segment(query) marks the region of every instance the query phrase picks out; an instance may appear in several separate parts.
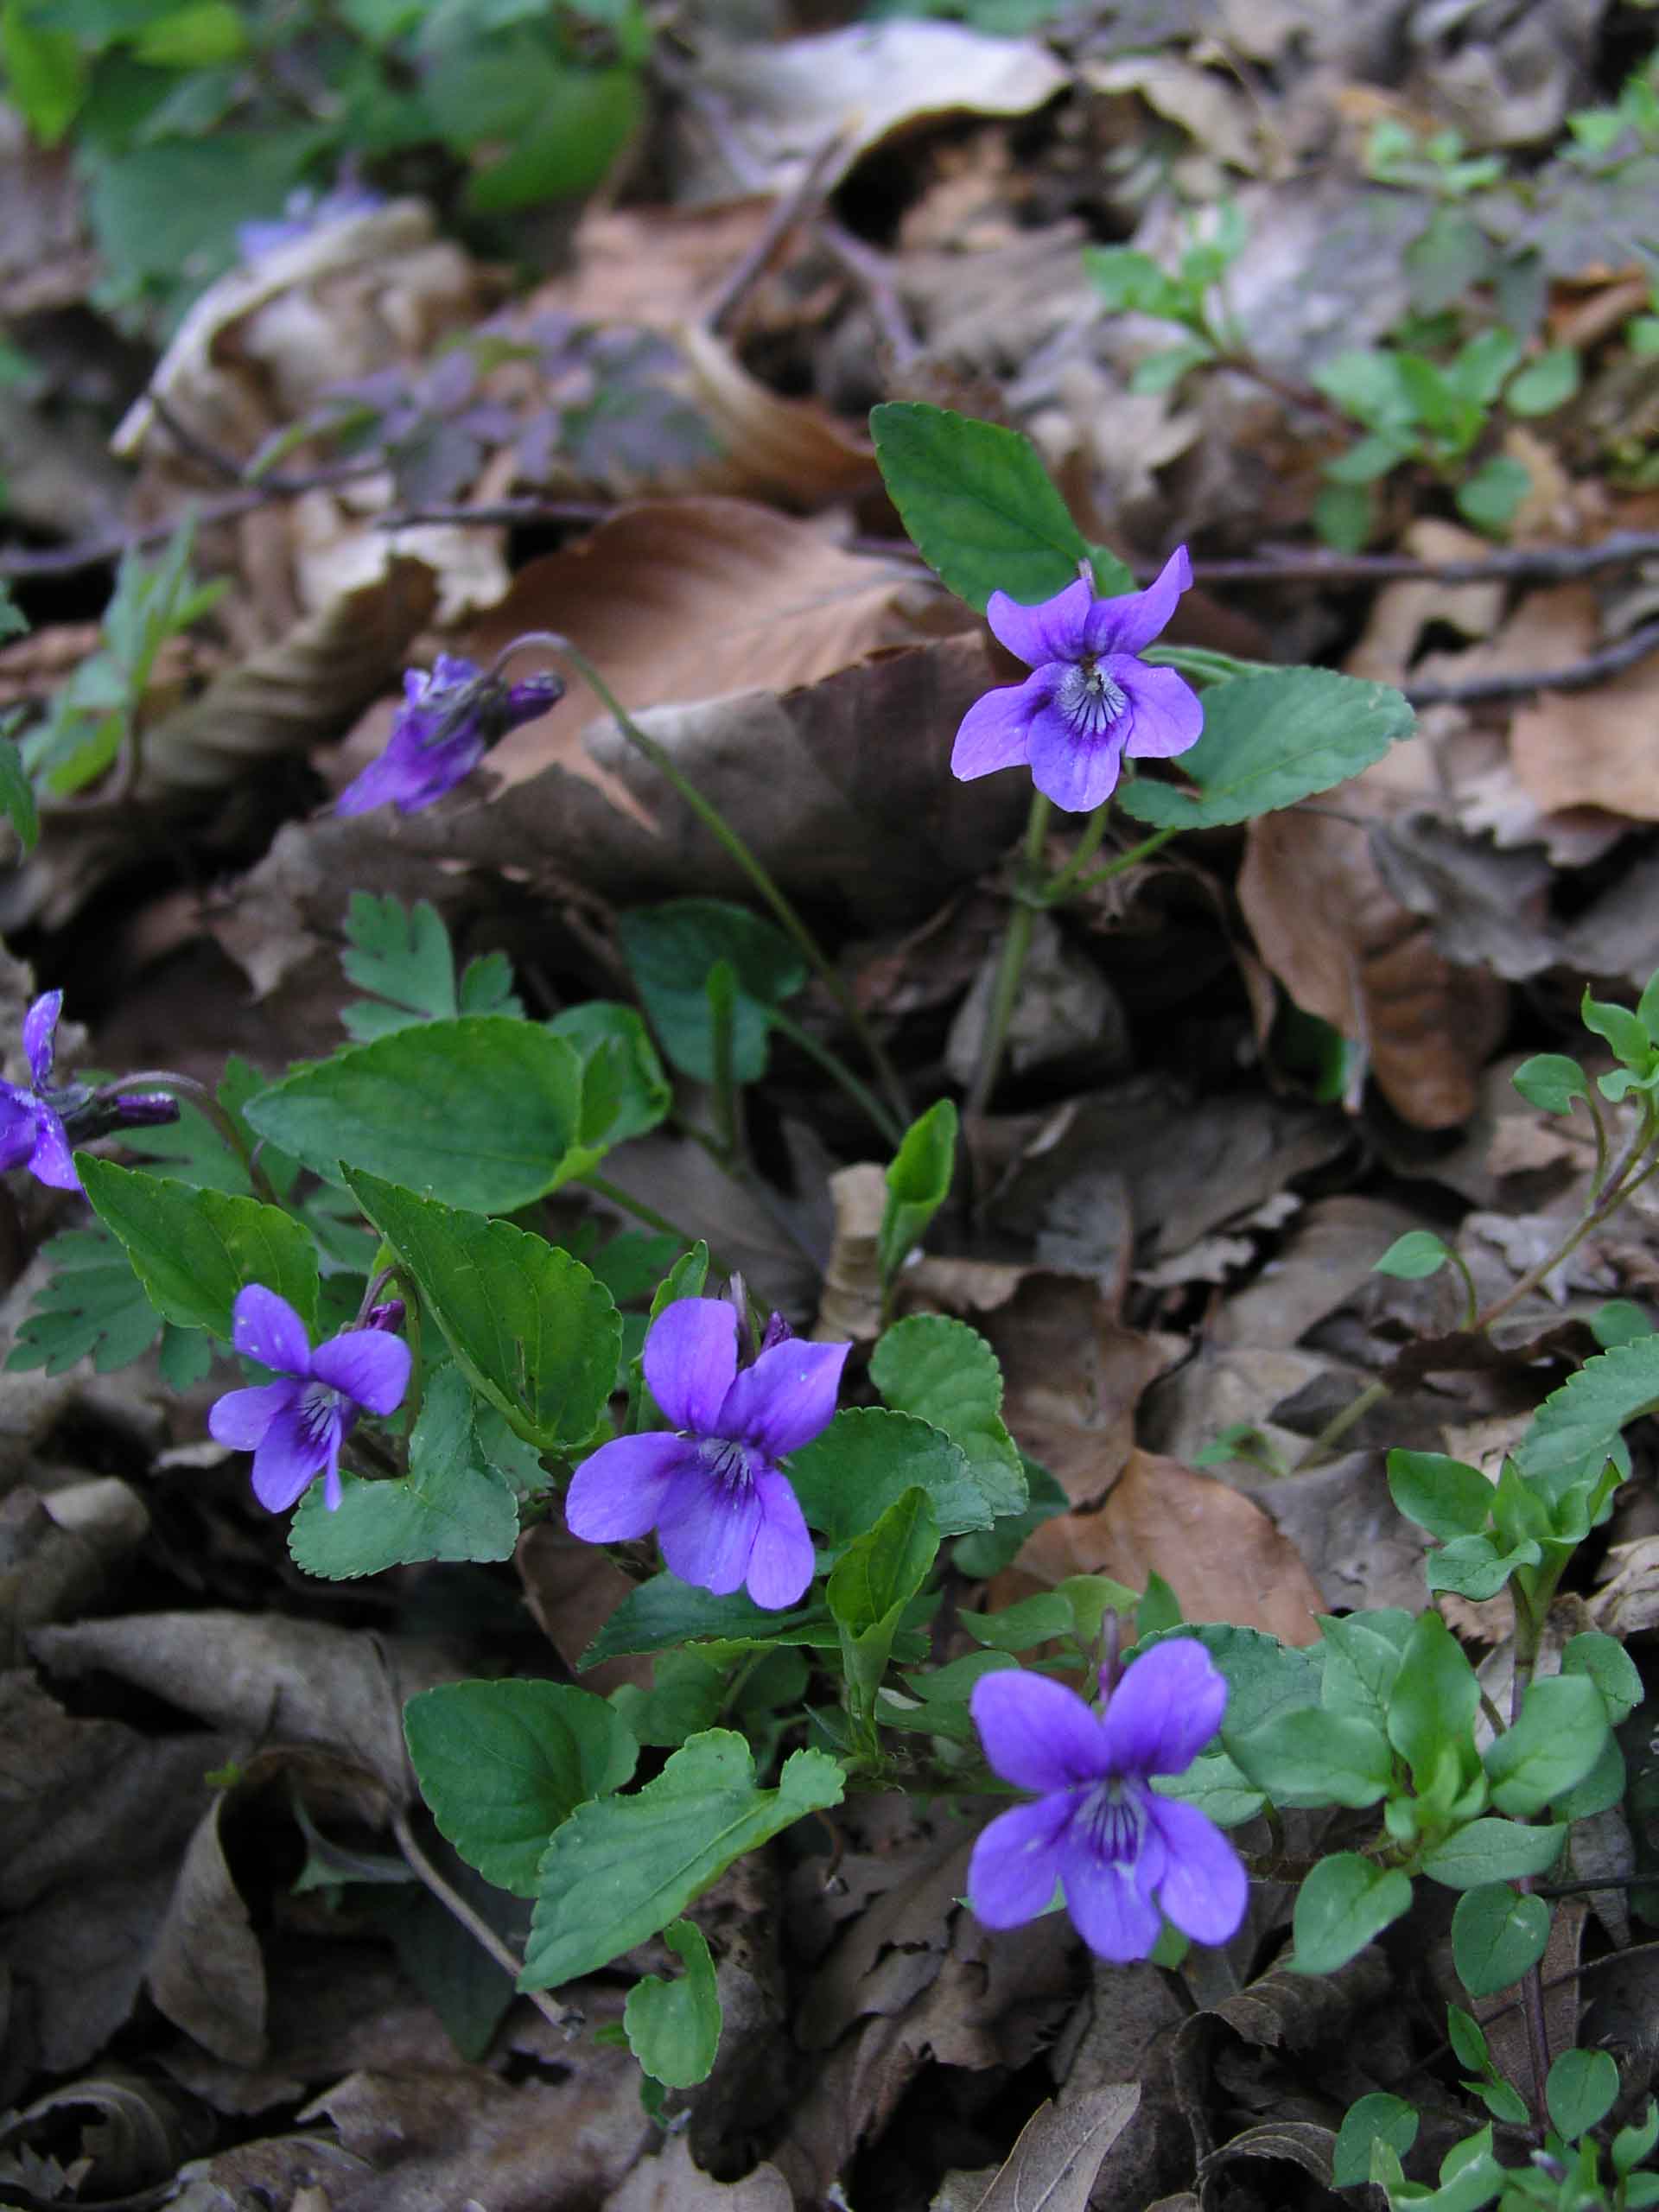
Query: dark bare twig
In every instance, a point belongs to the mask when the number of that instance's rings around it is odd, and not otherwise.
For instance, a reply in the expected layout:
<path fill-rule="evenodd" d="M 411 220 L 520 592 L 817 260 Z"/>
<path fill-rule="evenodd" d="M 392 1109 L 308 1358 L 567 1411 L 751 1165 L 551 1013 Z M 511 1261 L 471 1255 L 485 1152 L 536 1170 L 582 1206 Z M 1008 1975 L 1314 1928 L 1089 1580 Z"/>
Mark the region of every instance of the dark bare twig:
<path fill-rule="evenodd" d="M 1572 581 L 1659 555 L 1659 532 L 1618 532 L 1589 546 L 1532 546 L 1493 549 L 1492 553 L 1465 561 L 1427 563 L 1407 555 L 1341 555 L 1314 549 L 1268 545 L 1253 557 L 1194 563 L 1194 579 L 1209 583 L 1296 582 L 1349 583 L 1424 580 L 1450 584 L 1482 582 L 1541 582 Z M 1156 572 L 1148 565 L 1137 572 L 1147 579 Z"/>
<path fill-rule="evenodd" d="M 902 367 L 914 359 L 922 349 L 892 283 L 889 258 L 858 238 L 828 215 L 820 215 L 814 226 L 815 235 L 862 288 L 896 366 Z"/>
<path fill-rule="evenodd" d="M 1559 669 L 1475 677 L 1462 681 L 1404 687 L 1406 698 L 1416 707 L 1449 703 L 1466 704 L 1524 697 L 1542 690 L 1580 690 L 1621 672 L 1659 652 L 1659 621 L 1643 626 L 1622 641 Z"/>
<path fill-rule="evenodd" d="M 785 238 L 815 212 L 828 189 L 828 174 L 844 142 L 845 131 L 837 128 L 816 151 L 794 186 L 776 202 L 759 238 L 740 258 L 703 310 L 702 319 L 710 330 L 717 330 L 759 277 Z"/>
<path fill-rule="evenodd" d="M 592 525 L 601 522 L 616 511 L 613 505 L 598 502 L 544 501 L 532 495 L 484 504 L 434 505 L 401 510 L 374 518 L 373 528 L 383 532 L 421 525 L 500 526 L 537 522 L 564 522 Z"/>
<path fill-rule="evenodd" d="M 246 464 L 185 422 L 162 395 L 154 391 L 148 395 L 156 419 L 182 449 L 230 482 L 262 490 L 272 497 L 296 495 L 383 473 L 385 460 L 371 458 L 322 465 L 315 469 L 296 472 L 272 471 L 250 479 Z"/>

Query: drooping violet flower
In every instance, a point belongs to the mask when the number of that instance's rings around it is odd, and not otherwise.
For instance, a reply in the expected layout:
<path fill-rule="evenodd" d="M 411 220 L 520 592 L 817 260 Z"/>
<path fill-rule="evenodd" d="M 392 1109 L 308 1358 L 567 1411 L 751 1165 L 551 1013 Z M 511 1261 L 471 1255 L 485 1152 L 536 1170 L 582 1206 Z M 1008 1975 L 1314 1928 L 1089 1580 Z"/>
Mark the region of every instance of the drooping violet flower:
<path fill-rule="evenodd" d="M 242 260 L 251 264 L 322 229 L 370 213 L 385 204 L 384 195 L 347 177 L 321 196 L 313 189 L 300 187 L 288 195 L 281 219 L 252 219 L 238 225 L 235 234 Z"/>
<path fill-rule="evenodd" d="M 681 1580 L 725 1595 L 745 1585 L 756 1605 L 776 1610 L 792 1605 L 811 1582 L 814 1551 L 795 1492 L 777 1462 L 817 1435 L 831 1419 L 849 1344 L 813 1344 L 769 1331 L 753 1364 L 737 1368 L 737 1314 L 725 1300 L 688 1298 L 667 1306 L 646 1334 L 642 1364 L 652 1394 L 676 1429 L 622 1436 L 601 1446 L 577 1468 L 566 1498 L 566 1522 L 574 1535 L 596 1543 L 638 1537 L 657 1528 L 664 1560 Z"/>
<path fill-rule="evenodd" d="M 470 774 L 490 748 L 511 730 L 547 711 L 564 693 L 563 679 L 552 671 L 540 673 L 515 684 L 479 669 L 468 659 L 440 653 L 431 673 L 411 669 L 404 677 L 405 702 L 395 717 L 391 734 L 382 754 L 348 785 L 335 801 L 335 812 L 352 816 L 390 802 L 406 814 L 431 804 Z"/>
<path fill-rule="evenodd" d="M 1138 656 L 1165 628 L 1192 579 L 1188 553 L 1180 547 L 1147 591 L 1099 600 L 1082 578 L 1046 602 L 1027 607 L 995 591 L 987 607 L 987 620 L 1000 642 L 1036 671 L 1020 685 L 996 689 L 975 703 L 958 727 L 951 768 L 958 779 L 973 779 L 1005 767 L 1027 764 L 1037 788 L 1064 810 L 1088 813 L 1103 803 L 1116 786 L 1124 759 L 1173 757 L 1188 749 L 1202 734 L 1204 714 L 1198 697 L 1174 670 L 1147 665 Z"/>
<path fill-rule="evenodd" d="M 1201 1809 L 1154 1792 L 1148 1777 L 1184 1772 L 1220 1726 L 1227 1685 L 1202 1644 L 1192 1638 L 1171 1638 L 1131 1662 L 1100 1713 L 1071 1689 L 1046 1676 L 1012 1669 L 983 1675 L 974 1686 L 969 1706 L 989 1764 L 1003 1778 L 1042 1794 L 1035 1802 L 1001 1814 L 982 1832 L 970 1859 L 968 1885 L 971 1909 L 988 1927 L 1010 1928 L 1044 1912 L 1058 1881 L 1071 1917 L 1086 1944 L 1117 1964 L 1147 1957 L 1159 1939 L 1161 1915 L 1195 1941 L 1216 1944 L 1230 1939 L 1243 1921 L 1249 1888 L 1244 1867 L 1222 1833 Z"/>
<path fill-rule="evenodd" d="M 33 1081 L 29 1089 L 0 1081 L 0 1171 L 26 1165 L 38 1180 L 54 1188 L 79 1190 L 65 1114 L 86 1106 L 93 1096 L 87 1085 L 54 1086 L 54 1034 L 64 1000 L 61 990 L 43 994 L 30 1006 L 22 1025 L 22 1044 Z"/>
<path fill-rule="evenodd" d="M 226 1393 L 209 1410 L 207 1426 L 213 1439 L 232 1449 L 253 1452 L 252 1485 L 259 1503 L 273 1513 L 288 1510 L 320 1472 L 325 1476 L 325 1503 L 332 1512 L 341 1502 L 339 1462 L 341 1444 L 362 1410 L 384 1416 L 396 1410 L 407 1389 L 412 1357 L 407 1342 L 375 1325 L 346 1331 L 312 1351 L 305 1323 L 288 1302 L 263 1285 L 245 1286 L 234 1301 L 232 1342 L 237 1351 L 273 1370 L 283 1379 Z M 376 1312 L 402 1317 L 400 1300 Z"/>

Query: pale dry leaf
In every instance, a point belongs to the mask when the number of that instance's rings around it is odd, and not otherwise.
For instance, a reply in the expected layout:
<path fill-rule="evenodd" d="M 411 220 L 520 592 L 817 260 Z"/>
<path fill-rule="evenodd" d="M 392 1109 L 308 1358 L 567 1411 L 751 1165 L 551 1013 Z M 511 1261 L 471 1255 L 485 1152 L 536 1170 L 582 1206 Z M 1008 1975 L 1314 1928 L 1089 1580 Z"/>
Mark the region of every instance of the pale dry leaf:
<path fill-rule="evenodd" d="M 544 1521 L 528 1528 L 520 1538 L 514 1560 L 531 1615 L 573 1676 L 582 1656 L 600 1630 L 635 1586 L 603 1551 L 572 1538 L 561 1526 Z M 606 1661 L 580 1675 L 581 1686 L 602 1696 L 625 1683 L 649 1688 L 652 1679 L 652 1662 L 648 1655 L 632 1655 Z"/>
<path fill-rule="evenodd" d="M 1077 1573 L 1106 1573 L 1135 1588 L 1144 1588 L 1149 1573 L 1158 1572 L 1174 1590 L 1186 1619 L 1225 1621 L 1265 1630 L 1290 1643 L 1306 1646 L 1319 1639 L 1316 1615 L 1328 1607 L 1296 1548 L 1255 1502 L 1212 1477 L 1154 1453 L 1136 1449 L 1099 1510 L 1062 1514 L 1045 1522 L 1027 1539 L 1012 1570 L 993 1589 L 1013 1596 L 1015 1579 L 1048 1587 Z"/>
<path fill-rule="evenodd" d="M 696 2166 L 689 2141 L 683 2134 L 671 2135 L 658 2156 L 644 2158 L 605 2201 L 601 2212 L 793 2212 L 794 2198 L 777 2167 L 765 2161 L 741 2181 L 728 2183 L 718 2181 Z"/>
<path fill-rule="evenodd" d="M 1516 776 L 1535 804 L 1546 812 L 1592 805 L 1625 820 L 1659 821 L 1659 659 L 1652 658 L 1582 692 L 1545 692 L 1516 709 L 1510 729 L 1511 758 Z"/>
<path fill-rule="evenodd" d="M 1267 169 L 1261 111 L 1230 75 L 1198 66 L 1172 53 L 1126 55 L 1105 60 L 1084 60 L 1080 74 L 1090 90 L 1107 95 L 1135 92 L 1154 112 L 1182 126 L 1205 151 L 1233 169 L 1255 176 Z"/>
<path fill-rule="evenodd" d="M 1498 626 L 1505 601 L 1502 582 L 1451 586 L 1430 580 L 1403 580 L 1385 585 L 1376 594 L 1360 639 L 1343 664 L 1346 673 L 1371 681 L 1401 685 L 1411 673 L 1421 639 L 1427 627 L 1450 626 L 1471 639 L 1484 639 Z M 1438 518 L 1421 518 L 1403 534 L 1403 549 L 1423 562 L 1438 564 L 1484 558 L 1491 550 L 1487 540 L 1459 526 Z"/>
<path fill-rule="evenodd" d="M 808 509 L 861 493 L 877 481 L 874 450 L 867 437 L 855 433 L 816 400 L 785 397 L 749 373 L 722 335 L 700 322 L 686 322 L 671 333 L 689 367 L 689 397 L 710 428 L 720 450 L 717 455 L 670 477 L 709 492 L 772 498 L 794 509 Z"/>
<path fill-rule="evenodd" d="M 823 1273 L 823 1285 L 817 1315 L 810 1333 L 816 1340 L 873 1342 L 881 1332 L 885 1319 L 880 1252 L 880 1231 L 888 1197 L 885 1171 L 878 1164 L 855 1163 L 836 1171 L 828 1179 L 835 1217 L 834 1238 Z"/>
<path fill-rule="evenodd" d="M 205 1814 L 186 1850 L 165 1920 L 156 1937 L 145 1979 L 159 2010 L 217 2058 L 243 2069 L 257 2066 L 265 2056 L 266 1991 L 261 1947 L 226 1859 L 219 1829 L 226 1799 L 221 1794 Z"/>
<path fill-rule="evenodd" d="M 729 107 L 728 141 L 747 173 L 731 177 L 724 157 L 706 149 L 702 174 L 682 175 L 678 198 L 695 200 L 727 196 L 731 189 L 787 191 L 833 139 L 835 149 L 819 174 L 832 188 L 863 155 L 897 131 L 950 113 L 1020 115 L 1042 105 L 1067 86 L 1068 73 L 1039 41 L 991 37 L 952 22 L 899 20 L 800 37 L 769 46 L 709 43 L 698 59 L 701 90 Z"/>
<path fill-rule="evenodd" d="M 534 289 L 524 305 L 526 320 L 551 310 L 568 314 L 580 322 L 627 324 L 665 331 L 697 318 L 716 289 L 760 240 L 772 218 L 774 206 L 769 194 L 755 194 L 701 205 L 617 207 L 592 203 L 584 208 L 569 245 L 571 267 Z"/>
<path fill-rule="evenodd" d="M 1002 2169 L 980 2202 L 977 2212 L 1085 2212 L 1095 2178 L 1111 2146 L 1134 2117 L 1142 2094 L 1136 2084 L 1101 2087 L 1065 2107 L 1045 2101 L 1027 2124 Z"/>

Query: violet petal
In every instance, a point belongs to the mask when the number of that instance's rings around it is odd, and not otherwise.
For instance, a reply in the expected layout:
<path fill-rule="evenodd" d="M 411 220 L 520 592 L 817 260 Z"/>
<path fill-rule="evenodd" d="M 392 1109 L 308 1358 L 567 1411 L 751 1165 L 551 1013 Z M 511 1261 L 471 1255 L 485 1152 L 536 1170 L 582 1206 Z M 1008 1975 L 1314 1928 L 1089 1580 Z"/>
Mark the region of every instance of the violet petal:
<path fill-rule="evenodd" d="M 959 780 L 972 780 L 1004 768 L 1023 765 L 1027 761 L 1031 716 L 1052 695 L 1052 680 L 1046 670 L 1040 670 L 1020 685 L 997 688 L 982 696 L 967 712 L 957 729 L 951 757 L 951 773 Z"/>
<path fill-rule="evenodd" d="M 1226 1707 L 1227 1683 L 1202 1643 L 1191 1637 L 1175 1637 L 1154 1645 L 1130 1663 L 1109 1698 L 1102 1726 L 1113 1771 L 1138 1774 L 1183 1772 L 1217 1733 Z"/>
<path fill-rule="evenodd" d="M 333 1404 L 321 1408 L 306 1405 L 303 1394 L 296 1394 L 289 1406 L 277 1414 L 254 1455 L 251 1478 L 257 1499 L 270 1511 L 280 1513 L 292 1506 L 319 1472 L 337 1461 L 341 1431 L 338 1410 Z"/>
<path fill-rule="evenodd" d="M 1050 1904 L 1060 1874 L 1060 1847 L 1074 1810 L 1069 1800 L 1052 1795 L 1035 1803 L 1016 1807 L 992 1820 L 976 1840 L 969 1863 L 966 1888 L 972 1910 L 986 1926 L 995 1929 L 1013 1928 L 1041 1914 Z"/>
<path fill-rule="evenodd" d="M 658 1528 L 659 1543 L 667 1566 L 683 1580 L 724 1595 L 735 1591 L 745 1582 L 763 1510 L 753 1480 L 728 1485 L 700 1464 L 681 1474 L 671 1487 Z"/>
<path fill-rule="evenodd" d="M 1099 732 L 1085 732 L 1056 704 L 1044 704 L 1032 718 L 1028 757 L 1033 782 L 1057 806 L 1071 812 L 1090 813 L 1110 796 L 1119 779 L 1124 739 L 1129 725 L 1127 715 L 1118 716 L 1108 728 Z"/>
<path fill-rule="evenodd" d="M 1152 585 L 1142 591 L 1093 602 L 1085 626 L 1085 651 L 1094 655 L 1139 653 L 1162 632 L 1172 617 L 1180 596 L 1192 584 L 1192 569 L 1185 547 L 1175 550 Z"/>
<path fill-rule="evenodd" d="M 985 613 L 994 635 L 1008 651 L 1034 667 L 1058 661 L 1076 661 L 1085 652 L 1090 612 L 1093 596 L 1092 587 L 1080 577 L 1053 597 L 1035 605 L 1023 605 L 1000 590 L 992 593 Z"/>
<path fill-rule="evenodd" d="M 1139 1867 L 1134 1863 L 1107 1862 L 1077 1847 L 1075 1836 L 1068 1836 L 1060 1853 L 1066 1905 L 1075 1926 L 1092 1951 L 1113 1963 L 1126 1963 L 1149 1956 L 1161 1932 L 1160 1915 L 1141 1885 Z"/>
<path fill-rule="evenodd" d="M 1129 702 L 1124 753 L 1130 758 L 1171 758 L 1184 753 L 1198 741 L 1204 728 L 1204 709 L 1198 696 L 1176 670 L 1116 660 L 1104 664 L 1106 671 L 1119 683 Z"/>
<path fill-rule="evenodd" d="M 798 1501 L 786 1477 L 774 1469 L 756 1472 L 754 1484 L 761 1515 L 750 1555 L 746 1580 L 749 1596 L 757 1605 L 771 1610 L 781 1610 L 794 1605 L 811 1583 L 815 1563 L 813 1548 Z"/>
<path fill-rule="evenodd" d="M 752 1365 L 739 1371 L 726 1393 L 710 1432 L 717 1436 L 741 1439 L 774 1460 L 812 1440 L 826 1427 L 834 1414 L 841 1376 L 851 1344 L 791 1338 L 762 1351 Z"/>
<path fill-rule="evenodd" d="M 1248 1904 L 1248 1876 L 1236 1852 L 1217 1825 L 1199 1808 L 1148 1793 L 1150 1817 L 1162 1837 L 1168 1856 L 1155 1893 L 1165 1916 L 1195 1941 L 1212 1944 L 1227 1942 L 1241 1926 Z"/>
<path fill-rule="evenodd" d="M 724 1299 L 688 1298 L 671 1302 L 652 1324 L 644 1344 L 643 1366 L 645 1380 L 660 1408 L 673 1426 L 701 1436 L 716 1433 L 715 1422 L 737 1370 L 737 1315 Z"/>
<path fill-rule="evenodd" d="M 38 1102 L 32 1094 L 8 1083 L 0 1083 L 0 1172 L 24 1165 L 33 1151 L 37 1139 Z"/>
<path fill-rule="evenodd" d="M 24 1019 L 22 1035 L 25 1054 L 37 1090 L 44 1090 L 51 1082 L 54 1052 L 54 1031 L 60 1014 L 64 994 L 60 989 L 42 995 L 33 1002 Z"/>
<path fill-rule="evenodd" d="M 37 1108 L 35 1141 L 29 1160 L 29 1169 L 42 1185 L 69 1191 L 79 1191 L 82 1185 L 73 1163 L 72 1148 L 62 1121 L 53 1109 L 43 1103 Z"/>
<path fill-rule="evenodd" d="M 1014 1668 L 984 1674 L 974 1685 L 969 1706 L 989 1764 L 997 1775 L 1024 1788 L 1048 1791 L 1070 1789 L 1097 1779 L 1108 1770 L 1106 1746 L 1100 1719 L 1074 1691 L 1048 1677 Z"/>
<path fill-rule="evenodd" d="M 669 1432 L 651 1432 L 613 1439 L 585 1459 L 573 1475 L 565 1499 L 565 1522 L 572 1534 L 589 1542 L 619 1541 L 642 1536 L 657 1525 L 672 1480 L 689 1468 L 699 1466 L 696 1446 Z"/>
<path fill-rule="evenodd" d="M 411 1363 L 410 1347 L 404 1338 L 375 1329 L 363 1328 L 346 1332 L 321 1345 L 312 1357 L 311 1373 L 374 1414 L 389 1415 L 401 1404 L 407 1389 Z"/>
<path fill-rule="evenodd" d="M 286 1379 L 238 1389 L 222 1395 L 209 1409 L 206 1425 L 215 1440 L 236 1451 L 255 1451 L 263 1444 L 274 1421 L 284 1408 L 296 1403 L 305 1385 L 295 1379 Z"/>
<path fill-rule="evenodd" d="M 312 1373 L 309 1337 L 302 1318 L 286 1300 L 264 1285 L 247 1285 L 238 1295 L 232 1306 L 232 1342 L 236 1351 L 277 1372 L 304 1378 Z"/>

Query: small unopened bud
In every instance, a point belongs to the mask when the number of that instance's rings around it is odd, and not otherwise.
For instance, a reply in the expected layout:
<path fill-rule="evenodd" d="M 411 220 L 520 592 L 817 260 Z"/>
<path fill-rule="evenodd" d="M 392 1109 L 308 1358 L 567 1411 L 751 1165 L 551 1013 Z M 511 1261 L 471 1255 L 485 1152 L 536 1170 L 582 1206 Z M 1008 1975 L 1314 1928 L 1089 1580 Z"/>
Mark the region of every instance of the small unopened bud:
<path fill-rule="evenodd" d="M 365 1318 L 363 1326 L 394 1333 L 401 1327 L 405 1317 L 405 1302 L 400 1299 L 395 1298 L 372 1306 Z"/>
<path fill-rule="evenodd" d="M 768 1319 L 762 1339 L 760 1349 L 763 1352 L 791 1339 L 794 1333 L 791 1325 L 781 1313 L 774 1310 Z"/>

